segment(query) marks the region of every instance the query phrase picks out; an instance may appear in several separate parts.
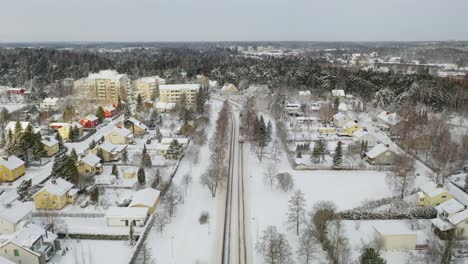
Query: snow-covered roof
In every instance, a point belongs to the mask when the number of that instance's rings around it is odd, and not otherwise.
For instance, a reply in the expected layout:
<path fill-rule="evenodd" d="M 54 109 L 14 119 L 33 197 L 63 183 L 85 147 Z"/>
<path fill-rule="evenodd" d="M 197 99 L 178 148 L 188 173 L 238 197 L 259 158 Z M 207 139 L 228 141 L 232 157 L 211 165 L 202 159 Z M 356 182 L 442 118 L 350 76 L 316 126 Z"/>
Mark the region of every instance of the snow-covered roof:
<path fill-rule="evenodd" d="M 343 125 L 343 129 L 346 129 L 351 128 L 356 125 L 358 125 L 358 123 L 354 121 L 349 121 Z"/>
<path fill-rule="evenodd" d="M 44 190 L 48 192 L 57 196 L 61 196 L 70 190 L 73 186 L 73 184 L 61 178 L 54 178 L 56 179 L 52 179 L 48 180 L 44 187 L 38 192 L 33 195 L 34 196 L 35 196 L 39 193 Z"/>
<path fill-rule="evenodd" d="M 339 102 L 338 110 L 341 111 L 348 111 L 348 107 L 346 103 L 341 102 L 340 104 Z"/>
<path fill-rule="evenodd" d="M 310 96 L 311 94 L 311 92 L 309 91 L 299 91 L 299 96 Z"/>
<path fill-rule="evenodd" d="M 56 235 L 50 232 L 49 232 L 39 226 L 35 224 L 30 223 L 25 227 L 18 232 L 16 234 L 12 239 L 11 242 L 17 245 L 28 248 L 31 248 L 37 240 L 43 237 L 43 239 L 47 239 L 49 241 L 54 241 L 57 237 Z M 47 236 L 46 237 L 46 233 L 47 231 Z"/>
<path fill-rule="evenodd" d="M 124 137 L 130 137 L 132 136 L 132 132 L 128 129 L 121 127 L 123 128 L 116 127 L 114 130 L 107 134 L 109 134 L 115 132 L 120 135 Z"/>
<path fill-rule="evenodd" d="M 115 107 L 111 105 L 106 105 L 108 106 L 104 106 L 103 109 L 103 110 L 107 111 L 105 110 L 110 111 L 114 111 L 116 108 Z"/>
<path fill-rule="evenodd" d="M 55 104 L 57 103 L 59 99 L 57 98 L 52 98 L 49 97 L 45 98 L 42 102 L 42 103 L 47 104 Z"/>
<path fill-rule="evenodd" d="M 15 121 L 10 121 L 5 128 L 5 132 L 7 130 L 11 130 L 13 134 L 14 132 L 15 134 L 15 127 L 17 122 Z M 20 122 L 22 130 L 23 131 L 25 131 L 28 126 L 30 123 L 31 122 L 26 122 L 22 121 Z M 36 133 L 40 131 L 40 128 L 34 127 L 33 126 L 33 131 Z"/>
<path fill-rule="evenodd" d="M 131 117 L 126 120 L 132 122 L 135 126 L 140 127 L 140 128 L 145 130 L 149 128 L 142 122 L 133 117 Z"/>
<path fill-rule="evenodd" d="M 380 222 L 373 223 L 373 228 L 374 227 L 376 231 L 382 235 L 416 235 L 416 231 L 410 230 L 408 227 L 404 222 L 400 221 L 378 221 Z"/>
<path fill-rule="evenodd" d="M 74 189 L 70 189 L 68 192 L 68 195 L 72 196 L 76 195 L 79 191 L 80 190 L 76 188 L 72 188 Z"/>
<path fill-rule="evenodd" d="M 199 88 L 199 84 L 167 84 L 163 85 L 160 85 L 159 88 L 161 90 L 197 90 L 198 92 Z"/>
<path fill-rule="evenodd" d="M 229 91 L 234 92 L 239 90 L 237 88 L 234 84 L 230 83 L 225 83 L 223 87 L 219 90 L 223 92 L 224 90 L 224 92 Z"/>
<path fill-rule="evenodd" d="M 100 163 L 101 159 L 97 156 L 95 154 L 89 153 L 84 157 L 79 160 L 81 161 L 92 167 L 96 167 L 96 166 L 100 165 Z"/>
<path fill-rule="evenodd" d="M 372 136 L 372 134 L 370 134 L 362 129 L 361 129 L 357 130 L 357 131 L 353 133 L 353 137 L 357 138 L 355 139 L 360 139 L 365 136 L 368 135 Z"/>
<path fill-rule="evenodd" d="M 15 224 L 21 221 L 29 215 L 30 215 L 33 209 L 33 203 L 31 202 L 21 203 L 23 202 L 15 202 L 7 206 L 1 205 L 0 208 L 0 218 Z"/>
<path fill-rule="evenodd" d="M 366 153 L 366 156 L 372 159 L 375 158 L 380 155 L 384 153 L 389 150 L 389 148 L 383 144 L 377 144 L 376 146 Z"/>
<path fill-rule="evenodd" d="M 85 119 L 91 121 L 95 121 L 99 119 L 98 117 L 93 114 L 89 114 L 82 119 Z"/>
<path fill-rule="evenodd" d="M 149 208 L 143 207 L 117 207 L 113 206 L 108 209 L 105 216 L 107 218 L 111 217 L 124 218 L 146 218 Z"/>
<path fill-rule="evenodd" d="M 399 118 L 397 114 L 398 113 L 393 113 L 385 111 L 383 111 L 376 117 L 378 118 L 386 123 L 390 125 L 395 125 L 399 122 Z"/>
<path fill-rule="evenodd" d="M 161 139 L 161 144 L 170 145 L 173 140 L 177 140 L 178 144 L 182 144 L 184 145 L 188 144 L 189 139 L 187 138 L 175 138 L 169 137 L 165 137 Z"/>
<path fill-rule="evenodd" d="M 296 117 L 296 120 L 301 121 L 318 121 L 319 119 L 318 117 L 308 116 L 299 116 L 301 117 Z"/>
<path fill-rule="evenodd" d="M 40 142 L 43 144 L 49 147 L 51 147 L 59 143 L 59 141 L 54 138 L 50 137 L 46 138 L 45 138 Z"/>
<path fill-rule="evenodd" d="M 345 95 L 345 91 L 343 90 L 332 90 L 331 92 L 333 96 L 342 97 L 346 96 Z"/>
<path fill-rule="evenodd" d="M 160 84 L 165 84 L 166 82 L 166 80 L 162 78 L 161 78 L 158 76 L 152 76 L 148 77 L 144 77 L 140 79 L 141 81 L 146 83 L 149 84 L 157 83 Z"/>
<path fill-rule="evenodd" d="M 449 182 L 446 186 L 447 189 L 449 193 L 453 196 L 460 202 L 463 204 L 468 206 L 468 193 L 467 193 L 463 190 L 462 189 L 460 185 L 460 187 L 456 185 L 452 182 Z"/>
<path fill-rule="evenodd" d="M 105 151 L 109 153 L 118 152 L 120 152 L 124 150 L 127 146 L 128 145 L 116 145 L 106 141 L 98 146 Z"/>
<path fill-rule="evenodd" d="M 339 112 L 333 116 L 333 119 L 336 120 L 340 120 L 344 118 L 346 118 L 348 117 L 344 114 L 340 112 Z"/>
<path fill-rule="evenodd" d="M 421 190 L 429 196 L 432 197 L 434 197 L 442 193 L 446 192 L 446 190 L 441 187 L 437 186 L 438 185 L 431 181 L 430 181 L 420 187 Z"/>
<path fill-rule="evenodd" d="M 89 74 L 88 79 L 95 80 L 99 79 L 103 79 L 118 80 L 125 76 L 125 74 L 117 74 L 119 73 L 115 70 L 102 70 L 97 73 L 93 73 Z"/>
<path fill-rule="evenodd" d="M 25 162 L 13 155 L 12 155 L 8 157 L 2 157 L 0 160 L 0 164 L 2 164 L 2 165 L 10 170 L 16 169 L 17 168 L 25 164 Z"/>
<path fill-rule="evenodd" d="M 104 175 L 97 175 L 94 177 L 96 186 L 97 185 L 109 185 L 113 184 L 116 178 L 114 175 L 108 175 L 102 174 Z"/>
<path fill-rule="evenodd" d="M 455 199 L 450 199 L 439 205 L 435 207 L 438 212 L 441 213 L 445 212 L 446 213 L 449 215 L 451 215 L 460 212 L 465 209 L 465 206 L 459 202 Z"/>
<path fill-rule="evenodd" d="M 468 219 L 468 209 L 466 209 L 462 211 L 451 216 L 450 216 L 447 218 L 450 223 L 454 225 L 458 225 L 461 222 L 467 219 Z"/>
<path fill-rule="evenodd" d="M 158 109 L 162 109 L 171 110 L 175 108 L 176 104 L 174 103 L 158 102 L 157 102 L 155 106 L 157 110 Z"/>
<path fill-rule="evenodd" d="M 155 204 L 160 194 L 160 191 L 152 188 L 146 188 L 136 192 L 133 196 L 131 203 L 130 202 L 129 207 L 132 207 L 138 205 L 143 205 L 149 207 L 153 207 Z"/>
<path fill-rule="evenodd" d="M 431 218 L 431 222 L 441 231 L 447 231 L 455 228 L 456 227 L 449 222 L 444 220 L 439 217 L 436 218 L 432 219 Z"/>

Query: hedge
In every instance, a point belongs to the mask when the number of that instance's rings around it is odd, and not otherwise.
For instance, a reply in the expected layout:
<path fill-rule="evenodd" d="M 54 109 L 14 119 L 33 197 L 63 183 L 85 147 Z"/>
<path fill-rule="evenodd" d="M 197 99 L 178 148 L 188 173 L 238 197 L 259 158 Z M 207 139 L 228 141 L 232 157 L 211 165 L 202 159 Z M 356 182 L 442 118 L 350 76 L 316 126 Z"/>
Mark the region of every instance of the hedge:
<path fill-rule="evenodd" d="M 69 234 L 58 233 L 60 239 L 64 238 L 67 234 L 70 239 L 92 240 L 124 240 L 124 241 L 129 239 L 129 235 L 121 235 L 101 234 L 95 234 L 75 233 L 67 233 Z M 135 242 L 139 239 L 139 235 L 134 235 Z"/>
<path fill-rule="evenodd" d="M 340 215 L 341 218 L 347 220 L 387 220 L 410 219 L 432 219 L 437 217 L 437 212 L 435 208 L 431 207 L 421 207 L 412 209 L 407 212 L 373 212 L 369 211 L 349 210 L 341 212 Z"/>

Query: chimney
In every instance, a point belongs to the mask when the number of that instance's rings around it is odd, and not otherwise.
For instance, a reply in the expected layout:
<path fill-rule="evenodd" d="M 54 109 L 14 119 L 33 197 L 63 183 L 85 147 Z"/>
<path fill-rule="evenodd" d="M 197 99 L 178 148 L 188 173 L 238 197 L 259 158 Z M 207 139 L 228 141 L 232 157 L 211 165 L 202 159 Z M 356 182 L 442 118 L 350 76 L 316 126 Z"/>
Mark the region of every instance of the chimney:
<path fill-rule="evenodd" d="M 54 179 L 52 179 L 51 183 L 54 184 L 56 184 L 56 180 Z"/>
<path fill-rule="evenodd" d="M 2 156 L 2 159 L 6 161 L 8 161 L 8 156 Z"/>
<path fill-rule="evenodd" d="M 385 144 L 385 147 L 389 148 L 389 144 Z"/>
<path fill-rule="evenodd" d="M 392 113 L 388 111 L 387 110 L 386 115 L 390 115 Z"/>

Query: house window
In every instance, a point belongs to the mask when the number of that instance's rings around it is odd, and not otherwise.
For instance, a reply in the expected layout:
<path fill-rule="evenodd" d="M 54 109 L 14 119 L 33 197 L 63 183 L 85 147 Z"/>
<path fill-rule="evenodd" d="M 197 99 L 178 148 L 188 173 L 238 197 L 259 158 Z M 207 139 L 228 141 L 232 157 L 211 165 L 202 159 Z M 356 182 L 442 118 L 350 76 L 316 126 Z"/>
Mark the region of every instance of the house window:
<path fill-rule="evenodd" d="M 44 197 L 48 197 L 48 194 L 46 193 L 43 194 Z"/>
<path fill-rule="evenodd" d="M 442 198 L 446 198 L 446 195 L 442 195 Z"/>
<path fill-rule="evenodd" d="M 52 204 L 55 205 L 57 203 L 54 201 L 52 201 Z"/>
<path fill-rule="evenodd" d="M 19 250 L 18 249 L 14 249 L 14 256 L 19 256 Z"/>
<path fill-rule="evenodd" d="M 424 201 L 424 198 L 421 198 L 420 201 Z"/>

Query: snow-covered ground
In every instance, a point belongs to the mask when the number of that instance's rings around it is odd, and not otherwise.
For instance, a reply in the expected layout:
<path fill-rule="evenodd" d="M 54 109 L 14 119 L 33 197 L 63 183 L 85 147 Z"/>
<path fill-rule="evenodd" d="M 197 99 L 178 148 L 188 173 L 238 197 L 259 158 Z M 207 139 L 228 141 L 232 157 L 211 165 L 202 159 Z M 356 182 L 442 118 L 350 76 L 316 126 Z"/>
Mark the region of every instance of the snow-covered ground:
<path fill-rule="evenodd" d="M 132 250 L 127 241 L 82 240 L 61 240 L 62 248 L 68 247 L 66 254 L 62 256 L 61 252 L 57 252 L 49 262 L 50 263 L 82 264 L 98 264 L 102 263 L 123 264 L 127 264 Z"/>
<path fill-rule="evenodd" d="M 198 155 L 198 163 L 194 164 L 187 157 L 183 158 L 173 182 L 177 185 L 181 187 L 184 175 L 190 174 L 192 178 L 192 183 L 185 190 L 184 203 L 179 206 L 177 210 L 176 215 L 171 221 L 162 234 L 153 227 L 146 241 L 147 245 L 151 247 L 153 253 L 158 263 L 217 263 L 210 260 L 216 252 L 219 241 L 217 229 L 221 228 L 220 222 L 222 222 L 224 199 L 223 195 L 219 192 L 217 196 L 213 199 L 208 189 L 200 184 L 200 178 L 207 168 L 209 163 L 210 153 L 208 143 L 200 148 Z M 213 131 L 214 123 L 221 107 L 221 103 L 217 101 L 211 101 L 211 111 L 210 124 L 207 128 L 208 140 Z M 202 225 L 199 222 L 199 217 L 204 212 L 209 212 L 209 223 Z"/>

